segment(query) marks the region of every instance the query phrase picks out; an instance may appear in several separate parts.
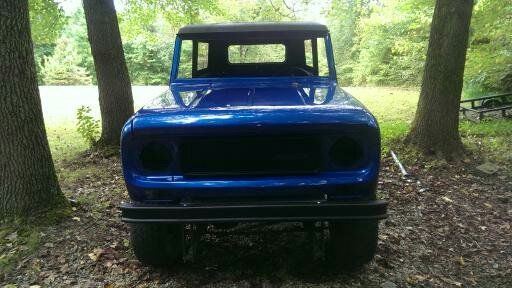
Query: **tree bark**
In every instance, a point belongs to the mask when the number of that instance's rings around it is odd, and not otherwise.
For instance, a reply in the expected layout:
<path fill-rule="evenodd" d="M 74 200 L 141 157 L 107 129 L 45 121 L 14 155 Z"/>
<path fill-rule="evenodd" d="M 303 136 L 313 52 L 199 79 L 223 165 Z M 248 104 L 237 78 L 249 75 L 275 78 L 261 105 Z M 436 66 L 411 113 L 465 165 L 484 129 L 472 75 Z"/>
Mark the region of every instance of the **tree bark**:
<path fill-rule="evenodd" d="M 27 216 L 53 208 L 66 202 L 58 183 L 46 134 L 43 117 L 37 81 L 29 21 L 28 0 L 1 0 L 0 5 L 0 153 L 0 219 L 13 216 Z"/>
<path fill-rule="evenodd" d="M 407 140 L 426 153 L 438 155 L 448 159 L 461 156 L 464 150 L 459 133 L 459 115 L 460 101 L 463 83 L 463 75 L 469 34 L 469 30 L 473 4 L 473 0 L 437 0 L 432 21 L 427 55 L 419 101 L 414 119 Z"/>
<path fill-rule="evenodd" d="M 98 84 L 99 96 L 99 100 L 102 122 L 102 130 L 101 137 L 99 141 L 99 145 L 115 146 L 119 146 L 121 129 L 129 117 L 134 113 L 133 100 L 130 81 L 127 67 L 125 61 L 124 53 L 115 10 L 113 0 L 83 0 L 83 4 L 87 25 L 88 35 L 94 62 Z"/>

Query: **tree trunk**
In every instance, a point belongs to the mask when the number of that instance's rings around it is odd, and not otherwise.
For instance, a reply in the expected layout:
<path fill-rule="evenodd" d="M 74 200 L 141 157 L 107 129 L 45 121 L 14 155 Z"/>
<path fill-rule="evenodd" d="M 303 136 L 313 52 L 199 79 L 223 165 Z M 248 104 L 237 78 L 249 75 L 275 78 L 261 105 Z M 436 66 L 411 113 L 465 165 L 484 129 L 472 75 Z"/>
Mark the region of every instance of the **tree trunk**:
<path fill-rule="evenodd" d="M 59 186 L 54 168 L 45 129 L 37 81 L 29 21 L 28 0 L 1 0 L 0 5 L 0 140 L 0 219 L 12 216 L 28 216 L 66 203 Z"/>
<path fill-rule="evenodd" d="M 420 96 L 414 120 L 407 139 L 410 143 L 421 149 L 424 153 L 435 154 L 447 158 L 458 157 L 464 152 L 458 129 L 459 125 L 459 112 L 465 60 L 469 34 L 469 29 L 473 4 L 473 0 L 437 0 L 432 22 L 428 49 Z"/>
<path fill-rule="evenodd" d="M 129 75 L 125 61 L 121 38 L 119 30 L 115 8 L 112 0 L 83 0 L 83 5 L 87 24 L 88 36 L 94 61 L 98 85 L 99 95 L 99 100 L 102 122 L 102 131 L 99 145 L 115 146 L 119 145 L 120 136 L 121 130 L 124 124 L 134 111 L 133 104 L 133 100 Z"/>

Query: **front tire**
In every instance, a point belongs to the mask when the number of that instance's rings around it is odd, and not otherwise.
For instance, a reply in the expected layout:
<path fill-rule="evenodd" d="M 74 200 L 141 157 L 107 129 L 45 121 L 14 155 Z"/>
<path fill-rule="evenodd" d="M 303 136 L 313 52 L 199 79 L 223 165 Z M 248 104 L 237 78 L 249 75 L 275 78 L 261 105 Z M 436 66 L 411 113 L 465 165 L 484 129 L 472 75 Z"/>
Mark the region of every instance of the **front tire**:
<path fill-rule="evenodd" d="M 372 260 L 375 254 L 378 240 L 378 220 L 355 220 L 353 221 L 330 221 L 329 226 L 330 236 L 326 253 L 326 258 L 333 267 L 348 270 L 357 270 Z"/>
<path fill-rule="evenodd" d="M 146 265 L 155 266 L 170 266 L 182 262 L 183 252 L 183 225 L 177 224 L 145 223 L 131 224 L 131 241 L 134 252 L 139 261 Z"/>

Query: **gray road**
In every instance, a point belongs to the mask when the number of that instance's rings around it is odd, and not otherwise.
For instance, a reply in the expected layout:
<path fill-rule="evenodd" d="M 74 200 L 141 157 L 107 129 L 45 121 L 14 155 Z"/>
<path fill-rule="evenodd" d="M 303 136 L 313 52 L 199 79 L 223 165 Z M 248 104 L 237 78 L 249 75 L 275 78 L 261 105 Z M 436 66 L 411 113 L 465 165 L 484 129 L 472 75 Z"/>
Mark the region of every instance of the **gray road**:
<path fill-rule="evenodd" d="M 79 107 L 83 105 L 90 107 L 94 116 L 99 119 L 100 117 L 98 98 L 98 91 L 96 86 L 39 86 L 44 117 L 46 125 L 54 125 L 75 123 L 76 119 L 76 112 Z M 135 108 L 137 109 L 146 104 L 165 90 L 167 86 L 132 86 Z"/>

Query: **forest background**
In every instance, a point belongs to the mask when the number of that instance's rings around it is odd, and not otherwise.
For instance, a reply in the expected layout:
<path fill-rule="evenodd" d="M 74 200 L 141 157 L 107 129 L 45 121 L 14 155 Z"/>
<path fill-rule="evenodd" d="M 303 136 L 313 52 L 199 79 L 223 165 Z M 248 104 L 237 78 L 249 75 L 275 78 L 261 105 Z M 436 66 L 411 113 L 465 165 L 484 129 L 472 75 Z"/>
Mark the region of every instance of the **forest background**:
<path fill-rule="evenodd" d="M 116 0 L 116 6 L 126 60 L 133 85 L 166 85 L 173 52 L 173 43 L 177 30 L 186 24 L 197 23 L 261 21 L 315 21 L 328 25 L 331 34 L 339 80 L 342 86 L 391 86 L 416 87 L 420 86 L 435 0 L 429 0 L 249 0 L 184 0 Z M 56 1 L 52 0 L 30 0 L 31 21 L 38 75 L 39 85 L 91 85 L 96 83 L 94 66 L 87 37 L 87 29 L 81 3 L 77 0 Z M 510 0 L 478 0 L 474 8 L 464 79 L 463 97 L 467 98 L 512 90 L 512 6 Z"/>

